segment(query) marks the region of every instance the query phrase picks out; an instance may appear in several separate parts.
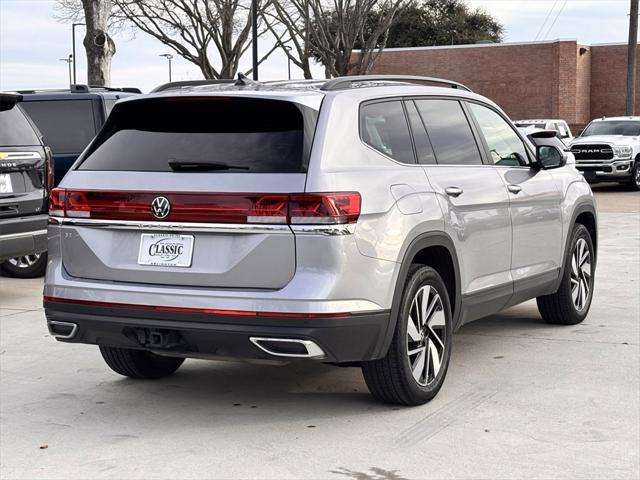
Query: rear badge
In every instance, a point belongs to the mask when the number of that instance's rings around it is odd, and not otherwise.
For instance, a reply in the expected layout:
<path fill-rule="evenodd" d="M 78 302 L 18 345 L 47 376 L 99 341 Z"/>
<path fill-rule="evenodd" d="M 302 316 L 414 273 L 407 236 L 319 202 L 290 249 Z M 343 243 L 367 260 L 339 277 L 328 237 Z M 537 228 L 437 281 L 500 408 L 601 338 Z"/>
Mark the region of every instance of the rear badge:
<path fill-rule="evenodd" d="M 159 219 L 165 218 L 169 215 L 171 208 L 169 200 L 166 197 L 160 196 L 154 199 L 151 204 L 151 211 L 154 216 Z"/>

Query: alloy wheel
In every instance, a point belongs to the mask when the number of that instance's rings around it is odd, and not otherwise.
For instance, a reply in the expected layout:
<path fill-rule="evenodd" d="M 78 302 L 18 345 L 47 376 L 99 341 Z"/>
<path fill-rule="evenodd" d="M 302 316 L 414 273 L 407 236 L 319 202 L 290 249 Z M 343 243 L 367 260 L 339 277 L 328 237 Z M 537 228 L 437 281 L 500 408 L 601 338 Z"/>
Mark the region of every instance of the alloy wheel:
<path fill-rule="evenodd" d="M 422 386 L 426 386 L 435 381 L 441 368 L 445 357 L 446 333 L 446 318 L 441 298 L 436 289 L 431 286 L 423 286 L 418 290 L 413 298 L 407 321 L 407 351 L 409 363 L 415 381 Z"/>
<path fill-rule="evenodd" d="M 42 254 L 40 253 L 36 253 L 27 255 L 11 258 L 7 261 L 13 266 L 17 268 L 28 268 L 33 266 L 40 258 Z"/>
<path fill-rule="evenodd" d="M 640 166 L 636 166 L 634 170 L 635 174 L 634 172 L 635 182 L 637 187 L 640 188 Z"/>
<path fill-rule="evenodd" d="M 574 306 L 578 312 L 583 310 L 588 303 L 591 292 L 591 257 L 588 245 L 585 239 L 579 238 L 575 246 L 572 254 L 571 269 L 571 293 Z"/>

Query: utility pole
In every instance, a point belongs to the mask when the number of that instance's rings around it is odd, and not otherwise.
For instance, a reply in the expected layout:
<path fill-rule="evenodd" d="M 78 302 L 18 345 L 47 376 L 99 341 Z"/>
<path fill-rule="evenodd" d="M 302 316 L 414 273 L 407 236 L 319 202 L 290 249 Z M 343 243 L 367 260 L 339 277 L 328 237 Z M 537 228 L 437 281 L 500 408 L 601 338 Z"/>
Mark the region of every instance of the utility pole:
<path fill-rule="evenodd" d="M 253 80 L 258 80 L 258 11 L 257 13 L 258 5 L 258 0 L 252 0 L 251 8 L 252 22 L 252 70 Z"/>
<path fill-rule="evenodd" d="M 629 29 L 628 54 L 627 73 L 627 92 L 626 115 L 632 116 L 635 112 L 635 100 L 636 94 L 635 90 L 636 78 L 636 55 L 638 31 L 639 0 L 631 0 L 630 12 Z"/>
<path fill-rule="evenodd" d="M 76 26 L 86 25 L 83 23 L 73 23 L 72 26 L 72 49 L 73 71 L 73 84 L 76 84 L 76 39 L 75 30 Z"/>

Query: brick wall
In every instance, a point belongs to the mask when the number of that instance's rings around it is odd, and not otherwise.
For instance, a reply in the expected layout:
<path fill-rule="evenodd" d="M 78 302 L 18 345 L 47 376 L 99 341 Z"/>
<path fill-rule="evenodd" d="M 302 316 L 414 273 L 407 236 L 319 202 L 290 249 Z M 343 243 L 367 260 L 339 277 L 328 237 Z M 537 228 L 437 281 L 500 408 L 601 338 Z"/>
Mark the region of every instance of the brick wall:
<path fill-rule="evenodd" d="M 594 118 L 604 115 L 611 116 L 624 114 L 626 89 L 626 45 L 582 45 L 574 41 L 552 41 L 548 42 L 413 48 L 405 49 L 387 49 L 382 53 L 370 73 L 375 74 L 408 74 L 441 77 L 461 82 L 477 92 L 492 99 L 502 107 L 511 118 L 564 118 L 576 131 Z M 640 112 L 640 55 L 638 65 L 637 112 Z"/>
<path fill-rule="evenodd" d="M 596 118 L 603 116 L 616 116 L 625 114 L 626 102 L 627 45 L 593 45 L 591 49 L 591 117 Z M 640 57 L 640 48 L 637 52 L 636 91 L 636 102 L 635 106 L 636 114 L 640 114 Z"/>

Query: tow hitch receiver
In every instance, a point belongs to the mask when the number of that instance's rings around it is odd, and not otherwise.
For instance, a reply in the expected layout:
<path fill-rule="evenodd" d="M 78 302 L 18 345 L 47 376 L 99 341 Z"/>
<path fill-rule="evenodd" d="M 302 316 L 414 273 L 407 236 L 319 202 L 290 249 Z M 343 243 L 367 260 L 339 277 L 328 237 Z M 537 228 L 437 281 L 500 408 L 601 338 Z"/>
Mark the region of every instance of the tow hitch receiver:
<path fill-rule="evenodd" d="M 132 333 L 139 344 L 145 348 L 156 349 L 174 349 L 180 347 L 184 347 L 186 344 L 180 333 L 178 331 L 163 329 L 133 328 L 127 333 Z"/>

